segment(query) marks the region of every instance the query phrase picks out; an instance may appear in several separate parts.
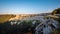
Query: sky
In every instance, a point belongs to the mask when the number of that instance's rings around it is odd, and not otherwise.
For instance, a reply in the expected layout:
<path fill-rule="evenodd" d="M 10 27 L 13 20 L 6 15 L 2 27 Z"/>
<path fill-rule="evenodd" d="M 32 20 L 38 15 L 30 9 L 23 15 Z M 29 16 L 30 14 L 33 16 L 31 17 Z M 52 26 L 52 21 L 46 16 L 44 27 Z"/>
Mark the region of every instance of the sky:
<path fill-rule="evenodd" d="M 0 0 L 0 14 L 32 14 L 45 13 L 52 12 L 54 9 L 59 8 L 60 8 L 60 0 Z"/>

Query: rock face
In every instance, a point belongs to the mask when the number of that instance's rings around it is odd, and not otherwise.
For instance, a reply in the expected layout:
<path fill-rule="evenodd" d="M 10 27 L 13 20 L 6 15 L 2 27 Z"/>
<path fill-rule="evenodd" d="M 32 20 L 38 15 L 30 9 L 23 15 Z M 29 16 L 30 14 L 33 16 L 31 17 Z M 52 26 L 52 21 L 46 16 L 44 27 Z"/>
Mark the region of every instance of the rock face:
<path fill-rule="evenodd" d="M 52 19 L 48 19 L 46 20 L 45 20 L 36 27 L 36 32 L 34 33 L 38 34 L 42 33 L 45 34 L 49 34 L 56 29 L 59 28 L 58 25 L 59 23 L 56 21 Z"/>
<path fill-rule="evenodd" d="M 18 15 L 17 15 L 14 17 L 9 19 L 9 21 L 12 20 L 17 20 L 21 17 Z"/>

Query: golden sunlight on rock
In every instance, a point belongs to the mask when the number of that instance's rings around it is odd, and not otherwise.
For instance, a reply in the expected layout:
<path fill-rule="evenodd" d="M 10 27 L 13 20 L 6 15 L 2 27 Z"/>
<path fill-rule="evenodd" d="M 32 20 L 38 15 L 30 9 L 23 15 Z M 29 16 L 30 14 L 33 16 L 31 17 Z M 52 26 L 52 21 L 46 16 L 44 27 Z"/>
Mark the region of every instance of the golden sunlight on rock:
<path fill-rule="evenodd" d="M 49 17 L 54 19 L 55 18 L 60 18 L 57 16 L 53 15 L 44 16 L 47 18 Z"/>
<path fill-rule="evenodd" d="M 8 19 L 10 20 L 8 21 L 13 20 L 17 20 L 21 17 L 18 15 L 16 15 L 16 17 Z"/>

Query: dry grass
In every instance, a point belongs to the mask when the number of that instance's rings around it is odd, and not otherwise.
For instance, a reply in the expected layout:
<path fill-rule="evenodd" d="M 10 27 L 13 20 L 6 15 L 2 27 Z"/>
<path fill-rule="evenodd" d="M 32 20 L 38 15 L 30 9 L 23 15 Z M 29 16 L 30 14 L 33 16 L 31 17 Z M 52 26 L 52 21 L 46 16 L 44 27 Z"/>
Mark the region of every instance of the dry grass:
<path fill-rule="evenodd" d="M 4 15 L 0 15 L 0 23 L 2 23 L 9 20 L 11 18 L 15 17 L 15 15 L 10 15 L 6 14 Z"/>

